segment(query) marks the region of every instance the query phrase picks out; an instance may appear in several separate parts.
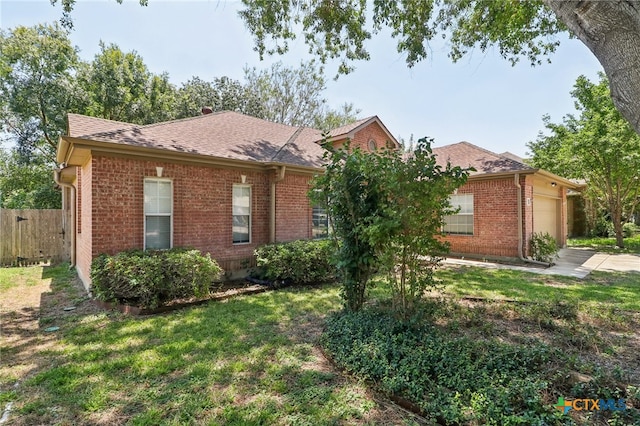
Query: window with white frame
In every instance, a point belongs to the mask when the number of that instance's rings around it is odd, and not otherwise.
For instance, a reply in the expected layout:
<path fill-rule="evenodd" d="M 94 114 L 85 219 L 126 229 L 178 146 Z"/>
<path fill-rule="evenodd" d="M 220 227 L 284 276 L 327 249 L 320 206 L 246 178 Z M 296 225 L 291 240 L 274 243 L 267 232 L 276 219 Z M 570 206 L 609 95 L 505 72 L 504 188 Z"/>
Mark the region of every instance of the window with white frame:
<path fill-rule="evenodd" d="M 172 184 L 171 180 L 165 179 L 146 178 L 144 181 L 144 214 L 145 218 L 144 227 L 144 249 L 168 249 L 172 247 Z"/>
<path fill-rule="evenodd" d="M 234 244 L 241 243 L 249 243 L 251 240 L 251 187 L 248 185 L 233 185 L 232 208 L 233 222 L 232 226 L 233 242 Z"/>
<path fill-rule="evenodd" d="M 318 239 L 327 238 L 329 226 L 328 215 L 326 211 L 323 207 L 318 206 L 314 206 L 312 210 L 312 239 Z"/>
<path fill-rule="evenodd" d="M 450 203 L 454 209 L 459 209 L 458 213 L 444 217 L 445 224 L 443 230 L 445 233 L 463 235 L 473 235 L 474 229 L 474 213 L 473 194 L 455 194 L 450 196 Z"/>

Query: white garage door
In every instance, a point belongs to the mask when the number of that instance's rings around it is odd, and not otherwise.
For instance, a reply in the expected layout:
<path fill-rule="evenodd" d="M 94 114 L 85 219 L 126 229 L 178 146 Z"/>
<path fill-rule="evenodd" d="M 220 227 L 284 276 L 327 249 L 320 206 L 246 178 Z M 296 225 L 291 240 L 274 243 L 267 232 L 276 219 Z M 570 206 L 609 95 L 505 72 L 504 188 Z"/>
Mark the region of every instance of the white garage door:
<path fill-rule="evenodd" d="M 540 196 L 533 196 L 533 231 L 537 233 L 548 233 L 558 240 L 559 228 L 559 207 L 558 209 L 559 200 L 552 198 Z"/>

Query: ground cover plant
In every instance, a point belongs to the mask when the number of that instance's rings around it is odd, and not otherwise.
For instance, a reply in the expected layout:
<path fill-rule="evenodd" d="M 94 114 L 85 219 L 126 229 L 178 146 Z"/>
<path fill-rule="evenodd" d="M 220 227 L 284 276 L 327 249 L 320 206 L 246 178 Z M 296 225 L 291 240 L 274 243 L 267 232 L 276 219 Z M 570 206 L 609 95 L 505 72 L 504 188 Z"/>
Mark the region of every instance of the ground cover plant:
<path fill-rule="evenodd" d="M 376 286 L 370 296 L 372 303 L 361 313 L 338 312 L 330 316 L 321 344 L 338 365 L 390 396 L 407 400 L 429 420 L 443 424 L 640 424 L 640 362 L 637 330 L 640 325 L 640 281 L 635 274 L 614 274 L 600 273 L 585 281 L 559 277 L 543 277 L 518 271 L 457 267 L 439 271 L 440 288 L 434 299 L 423 304 L 420 314 L 407 321 L 394 316 L 385 286 Z M 570 399 L 580 398 L 625 400 L 626 410 L 560 413 L 555 407 L 559 398 Z M 573 292 L 556 292 L 571 287 Z M 609 290 L 613 290 L 610 298 L 605 297 Z"/>

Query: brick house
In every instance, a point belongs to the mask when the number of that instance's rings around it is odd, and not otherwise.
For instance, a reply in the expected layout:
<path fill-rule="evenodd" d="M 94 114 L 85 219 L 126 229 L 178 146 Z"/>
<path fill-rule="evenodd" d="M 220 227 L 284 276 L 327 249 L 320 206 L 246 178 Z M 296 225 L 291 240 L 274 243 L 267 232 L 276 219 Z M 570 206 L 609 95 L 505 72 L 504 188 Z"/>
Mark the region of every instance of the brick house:
<path fill-rule="evenodd" d="M 567 213 L 567 191 L 579 189 L 579 185 L 544 170 L 533 168 L 523 163 L 521 159 L 509 153 L 497 154 L 466 142 L 433 148 L 438 163 L 444 166 L 448 160 L 453 165 L 475 168 L 465 185 L 459 188 L 451 198 L 452 204 L 462 207 L 457 215 L 446 217 L 445 239 L 451 243 L 451 254 L 471 257 L 517 259 L 530 256 L 529 242 L 533 233 L 548 233 L 554 237 L 560 247 L 565 247 L 568 232 Z"/>
<path fill-rule="evenodd" d="M 237 270 L 250 265 L 255 247 L 272 242 L 280 242 L 317 237 L 327 232 L 326 216 L 322 210 L 311 205 L 307 195 L 310 179 L 322 170 L 321 132 L 315 129 L 278 124 L 233 112 L 216 112 L 192 118 L 142 126 L 73 114 L 68 114 L 68 134 L 60 137 L 56 160 L 64 167 L 56 173 L 56 179 L 63 189 L 63 208 L 70 212 L 72 219 L 64 231 L 71 236 L 71 260 L 85 286 L 90 287 L 90 267 L 92 259 L 101 253 L 112 254 L 128 249 L 163 248 L 189 246 L 211 254 L 227 272 Z M 336 147 L 350 139 L 352 145 L 368 151 L 384 146 L 399 147 L 398 143 L 375 115 L 329 132 L 330 139 Z"/>

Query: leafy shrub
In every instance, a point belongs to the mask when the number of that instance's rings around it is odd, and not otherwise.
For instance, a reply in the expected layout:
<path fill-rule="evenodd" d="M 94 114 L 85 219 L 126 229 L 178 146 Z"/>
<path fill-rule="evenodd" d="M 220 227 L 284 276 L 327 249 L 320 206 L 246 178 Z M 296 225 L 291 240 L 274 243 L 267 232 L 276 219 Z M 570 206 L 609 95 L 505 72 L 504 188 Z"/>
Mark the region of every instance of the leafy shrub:
<path fill-rule="evenodd" d="M 591 230 L 590 228 L 589 235 L 591 237 L 615 237 L 615 232 L 614 227 L 612 222 L 603 217 L 599 217 Z"/>
<path fill-rule="evenodd" d="M 274 281 L 288 281 L 298 284 L 316 283 L 335 279 L 335 268 L 332 263 L 333 247 L 331 240 L 299 240 L 287 243 L 271 244 L 259 247 L 255 251 L 257 265 L 260 269 L 264 278 Z"/>
<path fill-rule="evenodd" d="M 558 252 L 558 246 L 556 240 L 548 233 L 534 233 L 531 238 L 530 244 L 532 256 L 534 260 L 543 262 L 552 263 L 556 257 Z"/>
<path fill-rule="evenodd" d="M 110 256 L 103 254 L 94 259 L 91 266 L 92 292 L 98 300 L 132 303 L 141 307 L 155 308 L 175 299 L 206 296 L 209 292 L 213 281 L 219 277 L 222 270 L 209 254 L 204 255 L 193 249 L 176 248 L 170 250 L 156 251 L 129 250 Z"/>
<path fill-rule="evenodd" d="M 625 223 L 623 226 L 623 234 L 624 238 L 629 238 L 634 236 L 638 231 L 637 226 L 633 223 Z"/>
<path fill-rule="evenodd" d="M 359 377 L 374 382 L 383 392 L 407 399 L 418 406 L 429 421 L 444 424 L 556 424 L 559 417 L 544 399 L 547 389 L 547 374 L 552 363 L 562 357 L 561 353 L 544 345 L 523 346 L 453 336 L 430 325 L 412 324 L 369 309 L 356 312 L 342 312 L 329 317 L 320 342 L 337 364 Z"/>

